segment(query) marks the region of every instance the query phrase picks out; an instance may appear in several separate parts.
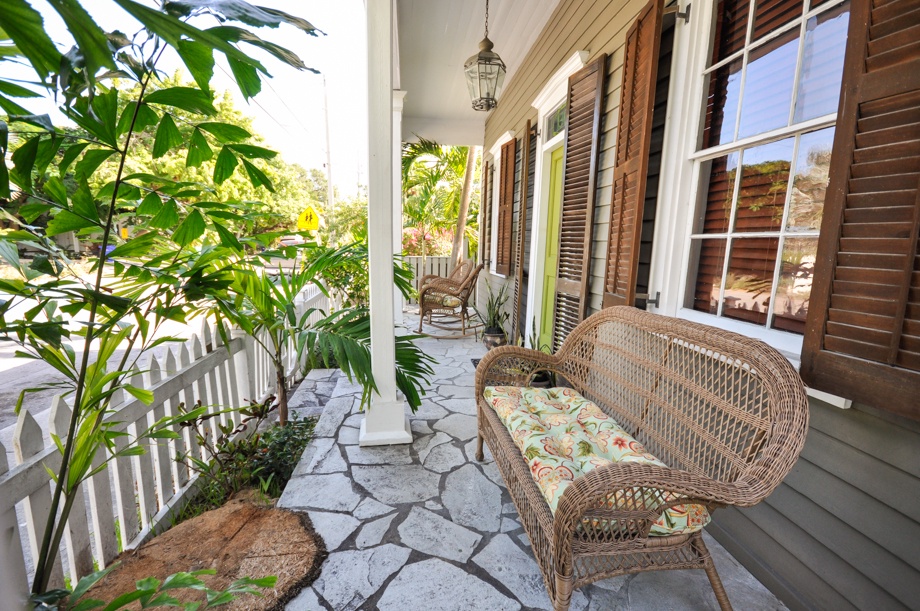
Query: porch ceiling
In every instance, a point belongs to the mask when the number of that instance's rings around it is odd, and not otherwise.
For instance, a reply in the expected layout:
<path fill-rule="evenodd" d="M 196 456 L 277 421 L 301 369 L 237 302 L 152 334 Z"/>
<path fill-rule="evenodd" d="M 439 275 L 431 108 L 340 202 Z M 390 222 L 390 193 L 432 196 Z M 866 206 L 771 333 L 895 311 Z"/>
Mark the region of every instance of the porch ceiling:
<path fill-rule="evenodd" d="M 484 126 L 488 113 L 473 111 L 462 69 L 464 62 L 478 50 L 478 44 L 483 36 L 485 2 L 480 0 L 397 0 L 398 69 L 396 85 L 407 93 L 403 113 L 402 140 L 414 140 L 416 135 L 451 145 L 482 145 L 484 136 Z M 490 0 L 489 36 L 507 66 L 506 87 L 557 6 L 559 0 Z"/>

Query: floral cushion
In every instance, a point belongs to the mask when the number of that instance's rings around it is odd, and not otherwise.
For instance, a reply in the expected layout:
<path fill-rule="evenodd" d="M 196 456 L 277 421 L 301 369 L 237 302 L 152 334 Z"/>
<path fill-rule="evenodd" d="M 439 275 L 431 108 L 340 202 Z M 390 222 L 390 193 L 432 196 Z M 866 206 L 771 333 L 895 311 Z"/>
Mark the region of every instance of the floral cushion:
<path fill-rule="evenodd" d="M 459 298 L 450 295 L 446 295 L 442 298 L 441 305 L 450 308 L 455 308 L 460 306 L 461 302 Z"/>
<path fill-rule="evenodd" d="M 596 405 L 571 388 L 552 388 L 486 387 L 484 394 L 486 402 L 493 408 L 509 431 L 529 465 L 532 474 L 553 513 L 566 487 L 579 476 L 595 468 L 617 462 L 631 462 L 665 466 Z M 669 508 L 652 527 L 649 534 L 660 536 L 690 533 L 702 529 L 710 520 L 708 511 L 700 505 L 679 505 Z"/>

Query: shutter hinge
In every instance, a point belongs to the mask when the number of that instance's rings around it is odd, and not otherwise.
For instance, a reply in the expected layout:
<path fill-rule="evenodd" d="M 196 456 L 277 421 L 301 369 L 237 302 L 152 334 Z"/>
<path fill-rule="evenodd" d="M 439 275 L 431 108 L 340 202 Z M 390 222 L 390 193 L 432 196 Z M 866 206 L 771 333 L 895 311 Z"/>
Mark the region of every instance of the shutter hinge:
<path fill-rule="evenodd" d="M 656 291 L 654 299 L 651 299 L 649 294 L 645 293 L 638 293 L 635 295 L 635 299 L 641 299 L 646 301 L 646 306 L 652 305 L 658 309 L 660 302 L 660 291 Z"/>
<path fill-rule="evenodd" d="M 689 23 L 692 5 L 692 3 L 688 3 L 685 10 L 682 13 L 679 9 L 679 4 L 674 5 L 663 10 L 663 14 L 667 14 L 674 13 L 676 18 L 682 18 L 685 23 Z"/>

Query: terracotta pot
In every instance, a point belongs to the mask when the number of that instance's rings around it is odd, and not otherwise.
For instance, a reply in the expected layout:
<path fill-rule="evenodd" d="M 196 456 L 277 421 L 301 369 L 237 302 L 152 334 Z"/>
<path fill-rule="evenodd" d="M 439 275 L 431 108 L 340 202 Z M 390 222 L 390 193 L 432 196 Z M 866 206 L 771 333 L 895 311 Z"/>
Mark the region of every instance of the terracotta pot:
<path fill-rule="evenodd" d="M 493 333 L 483 332 L 483 343 L 487 348 L 489 350 L 496 347 L 507 345 L 507 338 L 504 332 L 498 333 Z"/>

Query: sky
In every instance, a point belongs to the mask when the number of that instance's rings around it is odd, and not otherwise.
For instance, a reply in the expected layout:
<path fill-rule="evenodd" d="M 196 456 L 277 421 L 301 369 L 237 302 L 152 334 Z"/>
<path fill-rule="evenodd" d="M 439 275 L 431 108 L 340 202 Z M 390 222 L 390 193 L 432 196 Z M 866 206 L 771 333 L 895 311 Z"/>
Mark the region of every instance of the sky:
<path fill-rule="evenodd" d="M 259 36 L 294 51 L 307 65 L 320 71 L 319 75 L 294 69 L 246 44 L 244 50 L 259 58 L 274 78 L 263 80 L 262 92 L 247 103 L 238 92 L 221 53 L 214 53 L 217 61 L 212 87 L 215 91 L 229 90 L 234 93 L 236 107 L 254 119 L 255 130 L 288 162 L 325 170 L 326 154 L 324 79 L 328 90 L 332 170 L 332 181 L 344 196 L 357 194 L 359 184 L 367 183 L 367 73 L 365 8 L 363 0 L 340 0 L 322 2 L 317 0 L 261 0 L 255 4 L 279 9 L 306 19 L 327 35 L 314 38 L 291 26 L 283 25 L 276 29 L 264 28 L 257 31 Z M 111 0 L 80 0 L 82 4 L 105 31 L 118 29 L 130 35 L 141 26 Z M 45 0 L 29 0 L 42 15 L 52 40 L 66 44 L 60 49 L 66 53 L 72 41 L 61 19 Z M 170 50 L 157 65 L 168 74 L 183 67 L 177 55 Z M 48 112 L 56 124 L 68 123 L 49 99 L 38 113 Z M 200 27 L 218 25 L 212 16 L 193 22 Z M 39 109 L 39 104 L 24 99 L 30 109 Z"/>

